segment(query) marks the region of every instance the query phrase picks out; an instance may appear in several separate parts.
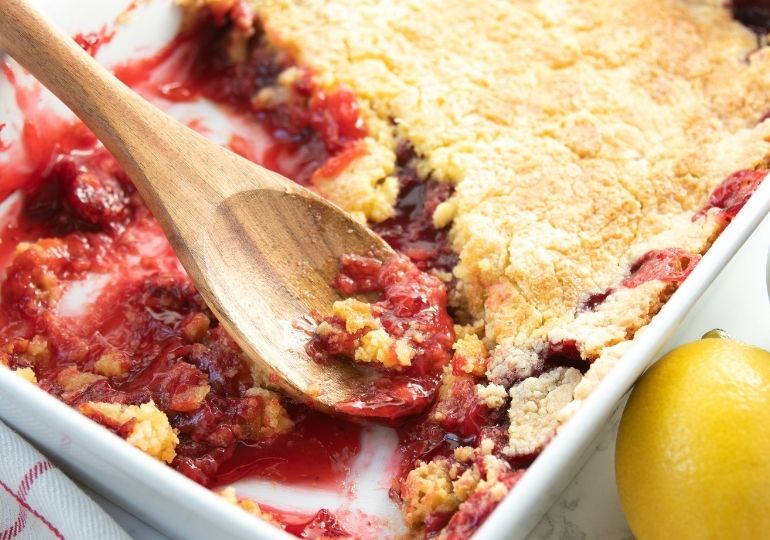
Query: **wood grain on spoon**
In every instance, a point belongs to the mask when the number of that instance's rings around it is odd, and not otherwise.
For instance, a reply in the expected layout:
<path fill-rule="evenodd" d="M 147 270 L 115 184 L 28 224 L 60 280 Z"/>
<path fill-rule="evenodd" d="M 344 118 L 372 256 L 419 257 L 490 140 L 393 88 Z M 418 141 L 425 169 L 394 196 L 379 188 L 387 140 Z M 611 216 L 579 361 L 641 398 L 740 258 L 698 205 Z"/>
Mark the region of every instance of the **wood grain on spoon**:
<path fill-rule="evenodd" d="M 306 189 L 211 142 L 155 108 L 131 91 L 23 0 L 0 0 L 0 49 L 9 53 L 78 115 L 111 152 L 130 177 L 163 228 L 184 267 L 214 313 L 260 370 L 271 375 L 270 380 L 292 396 L 326 410 L 333 410 L 335 404 L 356 399 L 364 388 L 355 368 L 348 363 L 334 360 L 322 366 L 310 359 L 304 349 L 310 336 L 300 323 L 315 311 L 324 315 L 339 297 L 330 285 L 336 273 L 338 258 L 345 253 L 373 254 L 383 260 L 394 253 L 381 239 L 335 206 Z"/>

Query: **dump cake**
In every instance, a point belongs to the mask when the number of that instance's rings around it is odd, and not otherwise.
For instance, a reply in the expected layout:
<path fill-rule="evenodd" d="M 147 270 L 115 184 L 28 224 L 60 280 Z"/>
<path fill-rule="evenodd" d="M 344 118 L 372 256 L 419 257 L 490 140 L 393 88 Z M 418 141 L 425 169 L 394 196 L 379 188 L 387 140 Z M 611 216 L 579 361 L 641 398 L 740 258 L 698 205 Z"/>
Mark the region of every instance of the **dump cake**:
<path fill-rule="evenodd" d="M 116 73 L 135 88 L 177 103 L 204 96 L 269 132 L 273 145 L 257 154 L 246 138 L 232 136 L 229 147 L 319 192 L 369 224 L 402 254 L 384 264 L 355 253 L 340 261 L 339 290 L 349 297 L 322 313 L 308 347 L 320 363 L 329 354 L 342 355 L 396 382 L 418 377 L 427 412 L 398 422 L 401 462 L 391 490 L 408 526 L 425 537 L 466 538 L 479 526 L 684 279 L 764 177 L 770 147 L 768 51 L 757 38 L 763 8 L 704 1 L 480 2 L 469 11 L 464 2 L 289 1 L 183 1 L 189 17 L 184 53 L 193 56 L 183 77 L 158 81 L 142 70 L 119 68 Z M 245 444 L 267 448 L 291 436 L 313 414 L 273 392 L 220 327 L 189 282 L 154 221 L 113 159 L 79 123 L 42 133 L 30 114 L 17 142 L 3 139 L 7 155 L 24 145 L 25 162 L 3 161 L 1 194 L 15 219 L 3 230 L 2 347 L 0 362 L 191 478 L 214 487 Z M 300 535 L 346 536 L 344 528 L 325 510 L 297 527 L 227 490 L 227 499 Z M 86 316 L 71 314 L 67 298 L 87 279 L 102 279 L 103 291 Z M 409 384 L 374 389 L 390 396 Z"/>

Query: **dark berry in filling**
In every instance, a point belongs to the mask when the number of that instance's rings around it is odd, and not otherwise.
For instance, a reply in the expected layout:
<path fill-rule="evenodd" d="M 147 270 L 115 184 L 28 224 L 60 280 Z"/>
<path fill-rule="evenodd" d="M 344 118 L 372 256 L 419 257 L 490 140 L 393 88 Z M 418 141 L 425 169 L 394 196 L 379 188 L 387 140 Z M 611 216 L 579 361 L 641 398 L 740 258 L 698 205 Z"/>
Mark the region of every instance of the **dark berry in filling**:
<path fill-rule="evenodd" d="M 537 376 L 558 366 L 578 368 L 583 374 L 587 371 L 590 365 L 581 355 L 575 340 L 570 339 L 557 342 L 548 342 L 544 351 L 541 355 L 543 363 L 536 368 L 532 376 Z"/>
<path fill-rule="evenodd" d="M 588 296 L 580 305 L 578 309 L 580 311 L 593 311 L 607 299 L 615 290 L 611 288 L 606 289 L 606 290 L 599 293 L 595 293 Z"/>
<path fill-rule="evenodd" d="M 278 170 L 301 184 L 308 186 L 314 173 L 332 159 L 337 158 L 323 172 L 327 174 L 343 168 L 345 161 L 355 156 L 351 149 L 367 133 L 354 95 L 344 88 L 330 90 L 316 87 L 309 71 L 296 67 L 296 79 L 291 83 L 281 83 L 278 77 L 294 64 L 293 59 L 270 45 L 263 31 L 258 26 L 246 46 L 246 58 L 242 61 L 232 61 L 230 54 L 231 25 L 225 24 L 220 27 L 207 26 L 201 29 L 201 45 L 197 50 L 190 81 L 183 85 L 190 96 L 199 94 L 219 103 L 226 103 L 244 115 L 254 117 L 258 122 L 267 127 L 275 141 L 288 146 L 292 153 L 293 171 Z M 261 92 L 266 92 L 275 97 L 263 98 Z"/>
<path fill-rule="evenodd" d="M 396 250 L 406 255 L 422 270 L 426 271 L 432 269 L 451 271 L 458 262 L 458 256 L 449 248 L 448 228 L 440 229 L 435 228 L 432 217 L 437 206 L 451 196 L 453 189 L 452 185 L 429 180 L 421 180 L 414 167 L 416 157 L 410 147 L 403 144 L 398 153 L 398 163 L 399 195 L 395 208 L 395 216 L 371 227 Z"/>
<path fill-rule="evenodd" d="M 759 34 L 767 34 L 770 30 L 770 1 L 766 0 L 731 0 L 728 5 L 732 12 L 734 18 L 739 21 L 753 31 Z"/>

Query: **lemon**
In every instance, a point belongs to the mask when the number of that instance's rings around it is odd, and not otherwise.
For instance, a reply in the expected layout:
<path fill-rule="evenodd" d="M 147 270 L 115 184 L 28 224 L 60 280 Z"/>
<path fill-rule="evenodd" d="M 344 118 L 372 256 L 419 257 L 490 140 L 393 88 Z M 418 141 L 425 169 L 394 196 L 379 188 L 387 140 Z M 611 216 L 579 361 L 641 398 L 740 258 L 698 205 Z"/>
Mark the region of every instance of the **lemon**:
<path fill-rule="evenodd" d="M 770 538 L 770 352 L 728 339 L 709 338 L 684 345 L 670 352 L 644 374 L 635 387 L 623 413 L 616 444 L 616 477 L 621 504 L 632 531 L 638 540 L 679 539 L 757 540 Z"/>

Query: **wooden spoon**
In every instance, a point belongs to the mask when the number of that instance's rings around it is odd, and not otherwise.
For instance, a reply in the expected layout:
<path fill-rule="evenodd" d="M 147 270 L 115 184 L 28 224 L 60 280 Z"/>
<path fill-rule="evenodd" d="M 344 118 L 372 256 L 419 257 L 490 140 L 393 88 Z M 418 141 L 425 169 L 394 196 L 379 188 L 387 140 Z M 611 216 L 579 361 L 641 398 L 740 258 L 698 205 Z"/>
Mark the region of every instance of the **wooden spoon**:
<path fill-rule="evenodd" d="M 307 355 L 304 348 L 310 337 L 301 324 L 312 313 L 328 313 L 332 303 L 340 298 L 331 286 L 340 256 L 347 253 L 371 254 L 383 260 L 394 253 L 384 241 L 339 208 L 294 183 L 211 142 L 152 106 L 115 78 L 24 0 L 0 0 L 0 48 L 10 54 L 77 114 L 109 150 L 132 179 L 141 196 L 160 223 L 183 266 L 214 313 L 260 371 L 291 396 L 326 411 L 333 411 L 336 404 L 356 400 L 365 388 L 351 363 L 336 360 L 320 366 Z"/>

